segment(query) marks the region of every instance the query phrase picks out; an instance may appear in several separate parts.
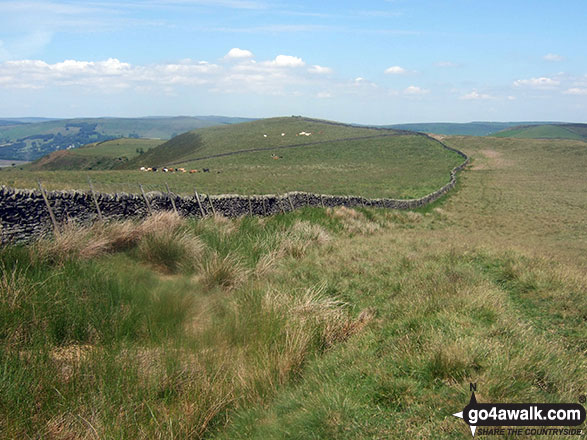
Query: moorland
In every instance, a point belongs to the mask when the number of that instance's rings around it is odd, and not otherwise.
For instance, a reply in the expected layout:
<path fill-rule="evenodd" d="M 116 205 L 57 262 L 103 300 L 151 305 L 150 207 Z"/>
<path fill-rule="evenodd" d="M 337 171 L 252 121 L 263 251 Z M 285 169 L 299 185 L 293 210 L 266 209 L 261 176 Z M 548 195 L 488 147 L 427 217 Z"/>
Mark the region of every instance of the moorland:
<path fill-rule="evenodd" d="M 66 225 L 60 234 L 27 244 L 1 247 L 0 356 L 0 430 L 7 438 L 233 438 L 252 439 L 339 438 L 458 439 L 471 437 L 468 426 L 452 416 L 470 400 L 469 382 L 476 383 L 479 402 L 575 402 L 587 388 L 587 314 L 587 256 L 586 193 L 587 144 L 581 140 L 446 136 L 441 141 L 468 154 L 473 162 L 459 174 L 457 188 L 425 208 L 408 211 L 336 208 L 307 208 L 266 218 L 259 217 L 186 219 L 167 212 L 136 221 L 92 225 Z M 296 181 L 313 191 L 354 191 L 366 194 L 414 195 L 446 180 L 456 158 L 427 137 L 405 134 L 340 141 L 331 130 L 321 144 L 311 145 L 314 134 L 304 138 L 305 146 L 283 148 L 281 130 L 251 130 L 251 143 L 273 142 L 268 150 L 197 160 L 203 156 L 240 150 L 247 136 L 222 138 L 221 127 L 199 135 L 196 131 L 171 144 L 173 156 L 161 146 L 152 148 L 142 157 L 223 171 L 197 175 L 197 185 L 210 191 L 233 190 L 245 193 L 267 187 L 282 189 Z M 170 179 L 170 175 L 127 170 L 12 170 L 0 171 L 2 184 L 27 185 L 39 176 L 52 187 L 73 187 L 90 172 L 93 180 L 116 173 Z M 136 169 L 140 155 L 128 160 Z"/>

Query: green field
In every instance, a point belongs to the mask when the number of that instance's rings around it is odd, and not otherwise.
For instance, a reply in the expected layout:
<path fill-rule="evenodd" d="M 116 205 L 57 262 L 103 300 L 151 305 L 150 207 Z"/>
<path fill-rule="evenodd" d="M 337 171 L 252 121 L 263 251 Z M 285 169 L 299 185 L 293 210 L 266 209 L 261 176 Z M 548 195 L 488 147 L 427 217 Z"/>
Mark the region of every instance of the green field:
<path fill-rule="evenodd" d="M 60 237 L 25 247 L 0 248 L 0 365 L 0 431 L 5 438 L 230 439 L 471 439 L 469 427 L 451 414 L 462 410 L 470 399 L 469 382 L 476 382 L 478 402 L 575 402 L 587 390 L 587 325 L 587 264 L 586 183 L 587 151 L 582 141 L 450 137 L 444 141 L 470 155 L 473 163 L 459 175 L 457 189 L 433 205 L 413 212 L 310 208 L 268 218 L 180 220 L 171 216 L 149 219 L 145 224 L 99 225 L 89 229 L 68 228 Z"/>
<path fill-rule="evenodd" d="M 315 143 L 350 138 L 374 136 L 395 133 L 391 130 L 378 130 L 370 128 L 363 128 L 340 124 L 336 125 L 329 124 L 322 121 L 298 117 L 271 118 L 230 126 L 221 126 L 195 130 L 172 139 L 135 160 L 134 165 L 155 166 L 162 166 L 186 163 L 194 159 L 215 155 L 250 149 L 280 147 L 291 145 Z M 312 134 L 309 136 L 299 134 L 303 132 Z"/>
<path fill-rule="evenodd" d="M 562 139 L 585 140 L 587 139 L 585 127 L 586 124 L 564 124 L 562 125 L 552 125 L 524 126 L 516 127 L 508 129 L 492 134 L 492 136 L 499 137 L 524 138 L 535 139 Z"/>
<path fill-rule="evenodd" d="M 54 152 L 37 160 L 25 168 L 28 170 L 40 171 L 69 170 L 106 170 L 115 168 L 119 168 L 125 163 L 134 158 L 143 152 L 160 145 L 163 141 L 156 139 L 138 139 L 120 138 L 86 145 L 82 147 L 69 150 L 62 150 Z"/>
<path fill-rule="evenodd" d="M 103 192 L 139 192 L 139 182 L 148 190 L 159 191 L 165 190 L 165 182 L 178 194 L 192 195 L 194 190 L 208 194 L 242 193 L 247 194 L 273 194 L 296 190 L 341 195 L 359 195 L 369 197 L 416 198 L 432 192 L 448 182 L 450 170 L 463 161 L 459 155 L 444 148 L 436 141 L 421 135 L 394 135 L 395 132 L 326 124 L 321 122 L 296 118 L 276 118 L 231 126 L 208 128 L 182 135 L 133 159 L 128 163 L 120 161 L 116 157 L 123 149 L 114 140 L 94 147 L 55 153 L 31 166 L 31 170 L 10 169 L 0 172 L 0 182 L 5 185 L 21 188 L 35 188 L 39 178 L 47 189 L 88 189 L 87 178 L 91 178 L 96 189 Z M 155 173 L 138 171 L 139 167 L 173 165 L 192 169 L 210 168 L 210 173 Z M 98 153 L 104 156 L 99 166 L 105 168 L 121 165 L 132 169 L 100 171 L 33 170 L 37 168 L 86 168 L 95 164 Z M 194 158 L 261 147 L 267 150 L 194 161 Z M 311 132 L 312 136 L 295 136 L 303 131 Z M 126 149 L 136 150 L 132 141 Z M 107 159 L 107 151 L 115 155 Z"/>
<path fill-rule="evenodd" d="M 73 146 L 78 147 L 88 144 L 116 138 L 126 138 L 169 139 L 187 131 L 205 127 L 243 122 L 250 119 L 215 116 L 191 117 L 179 117 L 114 118 L 88 118 L 62 119 L 39 122 L 22 123 L 4 126 L 0 125 L 0 159 L 14 159 L 35 160 L 54 151 L 60 151 Z"/>

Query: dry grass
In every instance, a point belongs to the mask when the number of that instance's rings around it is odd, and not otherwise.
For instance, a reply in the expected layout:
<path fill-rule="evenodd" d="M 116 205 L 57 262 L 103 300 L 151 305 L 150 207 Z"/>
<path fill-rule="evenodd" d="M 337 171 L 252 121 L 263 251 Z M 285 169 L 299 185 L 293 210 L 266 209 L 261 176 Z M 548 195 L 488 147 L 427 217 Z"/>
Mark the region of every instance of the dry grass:
<path fill-rule="evenodd" d="M 129 221 L 106 223 L 96 223 L 90 226 L 81 225 L 73 222 L 65 223 L 58 234 L 40 240 L 31 247 L 31 254 L 43 261 L 62 262 L 68 259 L 80 259 L 85 260 L 95 258 L 105 254 L 122 250 L 135 246 L 146 237 L 170 237 L 181 227 L 185 225 L 185 220 L 173 212 L 159 212 L 139 222 Z"/>
<path fill-rule="evenodd" d="M 290 229 L 286 230 L 281 239 L 277 254 L 282 253 L 297 258 L 301 258 L 307 253 L 308 249 L 314 245 L 320 246 L 329 242 L 331 238 L 327 231 L 319 225 L 311 224 L 310 222 L 297 220 Z"/>
<path fill-rule="evenodd" d="M 332 208 L 328 208 L 326 212 L 331 217 L 340 221 L 344 229 L 351 234 L 370 235 L 375 233 L 381 230 L 381 225 L 368 219 L 364 214 L 356 210 L 341 206 L 343 207 Z"/>
<path fill-rule="evenodd" d="M 201 267 L 201 274 L 196 278 L 205 289 L 210 290 L 217 287 L 230 291 L 236 288 L 246 281 L 249 272 L 235 255 L 229 254 L 225 257 L 221 257 L 217 254 L 213 254 Z"/>

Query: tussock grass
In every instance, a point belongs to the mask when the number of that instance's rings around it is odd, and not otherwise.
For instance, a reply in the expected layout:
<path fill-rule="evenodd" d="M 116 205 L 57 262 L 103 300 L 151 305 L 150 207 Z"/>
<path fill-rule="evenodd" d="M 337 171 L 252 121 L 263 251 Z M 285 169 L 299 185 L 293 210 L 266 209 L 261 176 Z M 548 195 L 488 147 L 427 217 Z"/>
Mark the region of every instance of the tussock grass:
<path fill-rule="evenodd" d="M 327 214 L 333 218 L 339 220 L 346 231 L 352 234 L 370 235 L 375 233 L 381 229 L 381 225 L 369 219 L 360 211 L 342 206 L 343 207 L 331 208 L 327 208 Z"/>
<path fill-rule="evenodd" d="M 197 278 L 205 288 L 209 290 L 218 287 L 228 290 L 232 290 L 242 284 L 247 278 L 248 272 L 236 256 L 230 254 L 225 257 L 221 257 L 217 254 L 213 254 L 202 266 L 201 275 Z"/>
<path fill-rule="evenodd" d="M 200 265 L 203 255 L 205 247 L 202 241 L 198 238 L 186 232 L 165 230 L 160 232 L 148 234 L 141 241 L 138 246 L 138 254 L 141 259 L 159 268 L 171 273 L 175 273 L 179 271 L 190 272 Z"/>

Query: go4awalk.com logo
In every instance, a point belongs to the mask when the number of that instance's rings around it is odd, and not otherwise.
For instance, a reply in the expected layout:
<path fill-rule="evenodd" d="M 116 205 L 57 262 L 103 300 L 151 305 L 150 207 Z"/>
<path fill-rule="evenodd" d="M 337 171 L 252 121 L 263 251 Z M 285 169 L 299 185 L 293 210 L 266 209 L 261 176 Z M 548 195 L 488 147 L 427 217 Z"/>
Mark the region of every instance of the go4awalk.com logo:
<path fill-rule="evenodd" d="M 586 422 L 586 410 L 580 403 L 560 403 L 556 404 L 544 403 L 478 403 L 475 396 L 476 384 L 470 384 L 472 394 L 469 402 L 462 411 L 452 415 L 462 419 L 469 425 L 473 436 L 478 435 L 524 435 L 528 436 L 549 435 L 582 435 L 583 431 L 579 426 Z"/>

